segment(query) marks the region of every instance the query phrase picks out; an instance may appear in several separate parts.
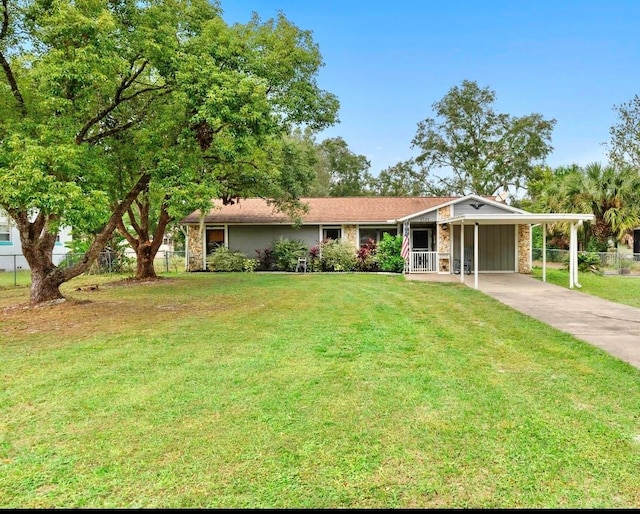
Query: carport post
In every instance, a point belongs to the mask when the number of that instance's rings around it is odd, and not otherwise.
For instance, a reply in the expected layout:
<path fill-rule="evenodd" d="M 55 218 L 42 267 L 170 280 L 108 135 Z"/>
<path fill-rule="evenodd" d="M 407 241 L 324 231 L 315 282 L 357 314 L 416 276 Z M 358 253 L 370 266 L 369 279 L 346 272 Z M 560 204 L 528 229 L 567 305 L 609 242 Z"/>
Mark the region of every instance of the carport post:
<path fill-rule="evenodd" d="M 574 288 L 574 269 L 576 265 L 575 260 L 575 241 L 576 235 L 575 224 L 571 222 L 570 229 L 570 239 L 569 258 L 569 288 L 572 289 Z"/>
<path fill-rule="evenodd" d="M 478 246 L 479 228 L 479 224 L 475 222 L 474 231 L 474 288 L 478 290 L 478 271 L 479 255 Z"/>
<path fill-rule="evenodd" d="M 460 282 L 464 284 L 464 226 L 463 221 L 460 226 L 460 266 L 459 265 L 460 271 Z"/>
<path fill-rule="evenodd" d="M 542 226 L 542 281 L 546 283 L 546 223 L 543 223 Z"/>

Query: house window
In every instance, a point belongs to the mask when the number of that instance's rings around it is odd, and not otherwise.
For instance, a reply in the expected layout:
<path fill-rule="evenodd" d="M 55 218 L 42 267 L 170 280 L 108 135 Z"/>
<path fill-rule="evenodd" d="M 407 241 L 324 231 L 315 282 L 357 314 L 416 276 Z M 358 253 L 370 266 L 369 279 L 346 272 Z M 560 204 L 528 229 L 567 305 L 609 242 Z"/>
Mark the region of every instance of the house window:
<path fill-rule="evenodd" d="M 11 240 L 10 228 L 8 220 L 0 220 L 0 243 L 5 242 L 10 242 Z"/>
<path fill-rule="evenodd" d="M 207 228 L 206 233 L 206 251 L 208 255 L 217 248 L 225 245 L 224 232 L 224 228 Z"/>
<path fill-rule="evenodd" d="M 359 240 L 360 246 L 364 245 L 371 239 L 377 243 L 379 243 L 382 239 L 385 232 L 393 236 L 397 235 L 397 229 L 394 227 L 359 227 Z"/>
<path fill-rule="evenodd" d="M 336 240 L 340 240 L 342 235 L 342 232 L 341 228 L 323 228 L 323 240 L 330 239 Z"/>

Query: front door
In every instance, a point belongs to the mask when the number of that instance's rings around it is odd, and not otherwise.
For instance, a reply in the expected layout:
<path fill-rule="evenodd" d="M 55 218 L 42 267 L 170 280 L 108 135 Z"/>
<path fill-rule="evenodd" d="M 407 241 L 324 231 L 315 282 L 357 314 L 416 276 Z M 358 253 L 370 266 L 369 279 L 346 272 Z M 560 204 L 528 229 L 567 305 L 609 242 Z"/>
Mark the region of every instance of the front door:
<path fill-rule="evenodd" d="M 417 228 L 411 230 L 411 234 L 412 242 L 411 249 L 415 251 L 432 251 L 432 228 Z"/>

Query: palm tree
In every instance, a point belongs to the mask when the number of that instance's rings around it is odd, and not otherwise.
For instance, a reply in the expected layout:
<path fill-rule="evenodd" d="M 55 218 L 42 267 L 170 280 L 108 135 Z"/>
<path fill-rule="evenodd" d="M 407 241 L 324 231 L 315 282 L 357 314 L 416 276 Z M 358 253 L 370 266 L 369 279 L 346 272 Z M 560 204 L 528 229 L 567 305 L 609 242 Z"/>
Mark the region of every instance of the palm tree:
<path fill-rule="evenodd" d="M 565 177 L 560 189 L 562 201 L 566 210 L 595 214 L 595 220 L 590 226 L 590 231 L 593 237 L 601 244 L 606 244 L 609 239 L 622 240 L 629 231 L 640 224 L 640 174 L 637 169 L 629 166 L 617 167 L 610 165 L 603 166 L 599 163 L 591 163 L 578 172 L 569 174 Z"/>

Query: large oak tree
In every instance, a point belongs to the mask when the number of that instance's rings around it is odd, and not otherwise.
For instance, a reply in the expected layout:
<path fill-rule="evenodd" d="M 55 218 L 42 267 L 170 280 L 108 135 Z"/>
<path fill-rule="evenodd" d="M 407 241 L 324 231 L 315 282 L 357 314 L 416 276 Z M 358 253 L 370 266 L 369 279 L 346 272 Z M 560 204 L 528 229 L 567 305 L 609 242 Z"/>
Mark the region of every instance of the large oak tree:
<path fill-rule="evenodd" d="M 552 149 L 550 142 L 555 120 L 546 120 L 539 114 L 531 114 L 519 117 L 494 111 L 495 93 L 489 87 L 480 88 L 476 82 L 466 80 L 459 86 L 455 86 L 439 101 L 432 105 L 436 117 L 426 119 L 420 122 L 411 146 L 420 151 L 415 161 L 429 173 L 439 172 L 428 188 L 436 194 L 468 194 L 493 195 L 501 191 L 521 188 L 536 164 L 540 164 Z"/>
<path fill-rule="evenodd" d="M 0 204 L 19 227 L 23 252 L 32 270 L 31 300 L 37 303 L 62 297 L 58 286 L 85 271 L 117 228 L 133 237 L 128 240 L 137 251 L 150 245 L 149 215 L 153 206 L 159 209 L 154 222 L 157 231 L 182 210 L 203 204 L 218 193 L 225 201 L 258 191 L 283 203 L 295 203 L 295 194 L 286 189 L 292 177 L 281 178 L 272 156 L 287 153 L 283 138 L 293 124 L 306 124 L 318 130 L 335 121 L 338 100 L 318 88 L 315 75 L 323 62 L 309 32 L 300 30 L 281 16 L 263 23 L 255 16 L 248 24 L 229 26 L 222 20 L 218 6 L 203 0 L 101 0 L 89 1 L 51 0 L 1 1 L 0 60 L 5 80 L 0 92 Z M 52 253 L 57 230 L 62 223 L 80 230 L 90 226 L 96 234 L 83 260 L 68 269 L 52 265 Z"/>

